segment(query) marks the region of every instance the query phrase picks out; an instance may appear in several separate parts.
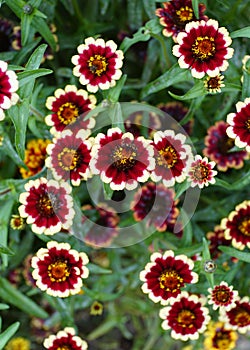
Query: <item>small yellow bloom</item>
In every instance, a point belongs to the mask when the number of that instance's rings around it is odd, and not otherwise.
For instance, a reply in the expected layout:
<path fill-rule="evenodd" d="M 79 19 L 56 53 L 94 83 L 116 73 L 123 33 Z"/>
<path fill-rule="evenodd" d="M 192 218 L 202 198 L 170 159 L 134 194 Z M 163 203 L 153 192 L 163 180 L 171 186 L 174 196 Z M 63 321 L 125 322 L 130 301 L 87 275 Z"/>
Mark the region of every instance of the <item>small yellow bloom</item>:
<path fill-rule="evenodd" d="M 16 337 L 18 338 L 14 338 L 9 341 L 5 348 L 5 350 L 30 350 L 30 341 L 26 339 L 21 337 Z"/>
<path fill-rule="evenodd" d="M 13 214 L 10 221 L 10 225 L 13 229 L 18 230 L 22 230 L 25 226 L 25 220 L 21 217 L 19 215 L 15 215 Z"/>
<path fill-rule="evenodd" d="M 207 350 L 231 350 L 235 349 L 236 343 L 238 336 L 236 332 L 232 330 L 226 329 L 224 328 L 225 324 L 222 322 L 210 322 L 208 326 L 207 330 L 204 334 L 205 338 L 204 343 L 204 349 Z"/>
<path fill-rule="evenodd" d="M 96 301 L 91 305 L 90 314 L 93 315 L 102 315 L 103 311 L 103 305 L 97 301 Z"/>

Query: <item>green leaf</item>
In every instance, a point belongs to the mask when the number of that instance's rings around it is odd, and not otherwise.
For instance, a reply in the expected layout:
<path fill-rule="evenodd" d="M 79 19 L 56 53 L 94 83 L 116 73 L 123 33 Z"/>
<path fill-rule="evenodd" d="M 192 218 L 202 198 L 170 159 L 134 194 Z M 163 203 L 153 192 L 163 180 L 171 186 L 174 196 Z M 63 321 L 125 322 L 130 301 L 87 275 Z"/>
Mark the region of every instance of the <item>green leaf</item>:
<path fill-rule="evenodd" d="M 20 167 L 24 167 L 26 166 L 23 161 L 20 157 L 16 152 L 14 148 L 13 147 L 12 143 L 7 134 L 4 134 L 4 142 L 2 146 L 1 147 L 1 151 L 2 151 L 12 159 L 16 165 Z M 8 116 L 10 111 L 14 106 L 9 110 L 8 111 Z"/>
<path fill-rule="evenodd" d="M 183 247 L 176 250 L 175 249 L 175 253 L 176 255 L 180 254 L 184 254 L 190 257 L 198 253 L 202 252 L 203 248 L 203 246 L 200 242 L 199 244 L 196 244 L 189 247 Z"/>
<path fill-rule="evenodd" d="M 9 309 L 9 305 L 1 303 L 0 304 L 0 310 L 5 310 Z"/>
<path fill-rule="evenodd" d="M 181 96 L 175 94 L 169 91 L 168 92 L 172 97 L 178 100 L 184 101 L 185 100 L 193 99 L 198 97 L 207 95 L 208 92 L 206 91 L 203 81 L 199 81 L 185 94 Z"/>
<path fill-rule="evenodd" d="M 14 287 L 4 278 L 0 277 L 0 294 L 1 298 L 7 302 L 7 303 L 15 306 L 29 315 L 41 318 L 47 318 L 48 316 L 47 312 L 45 311 L 38 305 L 32 300 L 23 294 Z"/>
<path fill-rule="evenodd" d="M 1 201 L 0 222 L 0 231 L 1 233 L 0 238 L 0 242 L 2 247 L 7 247 L 8 237 L 9 219 L 12 212 L 12 209 L 14 202 L 13 194 L 10 199 L 3 201 Z M 8 263 L 8 257 L 5 252 L 1 252 L 2 261 L 4 266 L 7 267 Z"/>
<path fill-rule="evenodd" d="M 21 0 L 14 0 L 16 1 L 10 0 L 5 0 L 6 3 L 11 10 L 15 13 L 17 17 L 21 18 L 21 17 L 23 13 L 23 7 L 25 4 L 25 2 Z"/>
<path fill-rule="evenodd" d="M 5 331 L 0 334 L 0 350 L 4 349 L 5 346 L 12 337 L 15 334 L 18 329 L 20 325 L 20 322 L 16 322 L 14 323 L 8 327 Z"/>
<path fill-rule="evenodd" d="M 33 14 L 29 15 L 29 14 L 22 13 L 21 18 L 21 43 L 23 47 L 27 44 L 30 33 L 30 29 L 33 16 Z"/>
<path fill-rule="evenodd" d="M 32 23 L 37 31 L 38 31 L 51 48 L 54 51 L 56 51 L 57 44 L 53 35 L 49 27 L 43 18 L 39 17 L 35 16 L 37 17 L 34 17 Z"/>
<path fill-rule="evenodd" d="M 176 185 L 176 189 L 175 200 L 179 198 L 190 186 L 191 182 L 190 182 L 186 180 L 185 181 L 181 183 L 177 183 Z"/>
<path fill-rule="evenodd" d="M 249 71 L 243 70 L 243 75 L 242 92 L 242 100 L 243 100 L 248 97 L 250 96 L 250 74 L 247 72 Z"/>
<path fill-rule="evenodd" d="M 112 105 L 111 105 L 110 109 L 108 112 L 110 118 L 112 123 L 112 127 L 119 127 L 125 133 L 124 120 L 120 103 L 118 103 L 118 102 Z"/>
<path fill-rule="evenodd" d="M 243 175 L 242 173 L 242 178 L 241 178 L 233 183 L 232 184 L 225 181 L 221 179 L 216 177 L 216 182 L 214 186 L 217 186 L 222 187 L 230 191 L 233 190 L 240 190 L 249 185 L 250 181 L 250 172 L 247 173 Z"/>
<path fill-rule="evenodd" d="M 246 27 L 232 32 L 230 34 L 231 38 L 233 39 L 241 37 L 250 38 L 250 26 Z"/>
<path fill-rule="evenodd" d="M 131 46 L 138 42 L 143 41 L 147 41 L 151 38 L 149 30 L 144 27 L 141 27 L 133 36 L 132 38 L 125 37 L 123 41 L 120 46 L 120 49 L 125 53 L 130 47 Z"/>
<path fill-rule="evenodd" d="M 13 51 L 9 51 L 11 52 L 1 52 L 0 55 L 0 60 L 6 61 L 10 61 L 13 60 L 13 59 L 16 55 L 17 53 Z"/>
<path fill-rule="evenodd" d="M 192 0 L 192 5 L 194 12 L 196 18 L 199 19 L 199 0 Z"/>
<path fill-rule="evenodd" d="M 149 30 L 150 32 L 150 34 L 157 34 L 161 32 L 162 31 L 162 27 L 159 22 L 158 18 L 153 18 L 155 19 L 152 19 L 145 24 L 145 28 Z"/>
<path fill-rule="evenodd" d="M 123 75 L 122 77 L 116 84 L 113 88 L 109 89 L 108 96 L 108 100 L 112 103 L 114 103 L 118 101 L 119 99 L 119 97 L 126 81 L 127 77 L 127 75 Z"/>
<path fill-rule="evenodd" d="M 28 99 L 24 99 L 21 103 L 19 103 L 11 108 L 9 111 L 9 115 L 14 125 L 15 129 L 15 144 L 18 154 L 22 160 L 23 158 L 24 160 L 25 152 L 25 147 L 26 135 L 27 123 L 29 116 L 29 104 Z"/>
<path fill-rule="evenodd" d="M 178 63 L 174 65 L 167 71 L 162 75 L 155 80 L 146 85 L 142 90 L 141 95 L 142 99 L 151 94 L 159 91 L 165 89 L 170 86 L 180 82 L 187 81 L 190 77 L 190 73 L 188 70 L 184 70 L 179 67 Z"/>
<path fill-rule="evenodd" d="M 113 194 L 113 190 L 110 188 L 110 184 L 104 183 L 103 184 L 104 195 L 106 200 L 110 200 L 111 199 Z"/>
<path fill-rule="evenodd" d="M 106 319 L 104 323 L 103 323 L 99 326 L 93 331 L 88 335 L 88 340 L 90 340 L 90 341 L 98 338 L 102 336 L 107 333 L 115 327 L 117 326 L 117 320 L 114 318 L 110 318 L 112 319 Z"/>
<path fill-rule="evenodd" d="M 0 245 L 0 253 L 10 255 L 14 255 L 15 253 L 15 252 L 6 246 L 5 246 L 1 244 Z"/>
<path fill-rule="evenodd" d="M 127 0 L 127 10 L 128 22 L 130 27 L 133 31 L 142 26 L 143 22 L 142 17 L 142 11 L 141 0 Z"/>
<path fill-rule="evenodd" d="M 219 246 L 218 248 L 223 252 L 226 254 L 239 259 L 240 260 L 245 262 L 250 263 L 250 252 L 243 252 L 239 250 L 235 249 L 231 247 L 225 246 Z"/>
<path fill-rule="evenodd" d="M 96 274 L 112 274 L 112 270 L 103 268 L 99 266 L 92 263 L 88 263 L 88 267 L 91 273 Z"/>
<path fill-rule="evenodd" d="M 53 71 L 49 69 L 41 68 L 33 70 L 26 70 L 17 74 L 18 76 L 19 84 L 19 88 L 29 83 L 34 81 L 36 78 L 47 75 L 53 73 Z"/>
<path fill-rule="evenodd" d="M 143 4 L 145 11 L 147 14 L 149 18 L 155 18 L 155 13 L 156 7 L 155 0 L 143 0 Z"/>

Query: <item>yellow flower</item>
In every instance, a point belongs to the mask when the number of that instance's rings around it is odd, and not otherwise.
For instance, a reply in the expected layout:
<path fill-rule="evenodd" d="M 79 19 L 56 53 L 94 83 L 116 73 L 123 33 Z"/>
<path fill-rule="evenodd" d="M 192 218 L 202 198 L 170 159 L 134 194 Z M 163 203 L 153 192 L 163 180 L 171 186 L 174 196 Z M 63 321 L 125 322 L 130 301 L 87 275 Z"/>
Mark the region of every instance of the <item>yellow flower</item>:
<path fill-rule="evenodd" d="M 17 337 L 9 341 L 5 348 L 5 350 L 30 350 L 30 341 L 26 339 L 21 337 Z"/>
<path fill-rule="evenodd" d="M 13 214 L 11 219 L 10 221 L 10 225 L 13 229 L 18 230 L 22 230 L 25 226 L 25 220 L 21 217 L 19 215 L 15 215 Z"/>
<path fill-rule="evenodd" d="M 46 153 L 46 148 L 49 143 L 52 141 L 48 140 L 37 139 L 35 140 L 31 140 L 28 142 L 27 147 L 25 151 L 25 155 L 24 162 L 28 168 L 28 170 L 24 168 L 20 168 L 20 172 L 23 178 L 27 178 L 32 176 L 41 171 L 45 163 Z"/>
<path fill-rule="evenodd" d="M 93 315 L 101 315 L 103 312 L 103 305 L 97 301 L 96 301 L 91 305 L 90 314 Z"/>
<path fill-rule="evenodd" d="M 235 331 L 227 329 L 224 328 L 225 324 L 222 322 L 210 322 L 208 326 L 207 330 L 204 334 L 205 338 L 204 343 L 204 349 L 207 350 L 231 350 L 235 348 L 238 337 L 237 333 Z"/>

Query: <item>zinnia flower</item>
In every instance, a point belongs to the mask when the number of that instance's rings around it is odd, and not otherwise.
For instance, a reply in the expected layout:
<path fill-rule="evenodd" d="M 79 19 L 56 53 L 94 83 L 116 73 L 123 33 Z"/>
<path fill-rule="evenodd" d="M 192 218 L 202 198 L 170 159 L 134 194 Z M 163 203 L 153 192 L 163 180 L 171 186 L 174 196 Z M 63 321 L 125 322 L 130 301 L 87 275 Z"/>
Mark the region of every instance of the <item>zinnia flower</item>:
<path fill-rule="evenodd" d="M 231 240 L 233 246 L 238 249 L 243 250 L 247 245 L 250 249 L 250 201 L 244 201 L 236 206 L 235 210 L 230 213 L 227 218 L 222 219 L 221 223 L 221 227 L 225 230 L 225 237 L 227 240 Z"/>
<path fill-rule="evenodd" d="M 59 137 L 53 139 L 53 143 L 47 146 L 47 152 L 49 156 L 46 160 L 46 166 L 52 170 L 53 175 L 56 180 L 66 180 L 70 179 L 74 186 L 79 186 L 81 181 L 82 180 L 86 180 L 91 177 L 89 169 L 89 163 L 91 158 L 90 153 L 92 145 L 90 140 L 85 139 L 86 135 L 84 130 L 80 130 L 76 135 L 69 130 L 68 130 Z"/>
<path fill-rule="evenodd" d="M 207 131 L 207 135 L 205 138 L 205 144 L 206 146 L 203 151 L 204 155 L 209 158 L 216 163 L 217 169 L 220 171 L 226 171 L 230 168 L 240 169 L 244 164 L 244 159 L 248 159 L 249 155 L 246 151 L 242 150 L 232 151 L 234 144 L 234 140 L 231 138 L 229 138 L 226 131 L 229 125 L 223 121 L 219 121 L 215 123 L 215 125 L 210 127 Z"/>
<path fill-rule="evenodd" d="M 99 303 L 98 301 L 94 301 L 91 306 L 90 311 L 90 315 L 94 315 L 94 316 L 98 315 L 102 315 L 103 311 L 103 304 Z"/>
<path fill-rule="evenodd" d="M 213 289 L 211 288 L 207 289 L 210 294 L 208 296 L 208 304 L 209 304 L 213 305 L 213 309 L 215 310 L 219 308 L 223 308 L 227 311 L 236 306 L 235 302 L 239 299 L 238 295 L 238 291 L 233 290 L 233 286 L 228 286 L 227 282 L 221 281 L 220 285 L 216 285 Z"/>
<path fill-rule="evenodd" d="M 191 187 L 199 186 L 197 187 L 202 188 L 205 186 L 207 186 L 210 184 L 214 184 L 215 182 L 214 176 L 217 175 L 217 171 L 213 170 L 211 170 L 215 167 L 215 162 L 208 162 L 208 160 L 205 156 L 203 159 L 200 155 L 196 155 L 193 162 L 188 166 L 188 179 L 191 183 Z"/>
<path fill-rule="evenodd" d="M 178 62 L 181 68 L 190 68 L 192 76 L 199 79 L 203 78 L 205 74 L 214 77 L 218 76 L 221 71 L 225 71 L 228 67 L 229 64 L 227 60 L 233 56 L 234 49 L 228 47 L 232 41 L 226 28 L 223 27 L 219 28 L 219 24 L 216 20 L 210 19 L 207 22 L 203 20 L 198 22 L 191 22 L 185 25 L 185 32 L 179 33 L 176 39 L 178 45 L 173 46 L 173 54 L 179 58 Z"/>
<path fill-rule="evenodd" d="M 60 331 L 55 335 L 51 335 L 47 338 L 44 341 L 43 345 L 46 349 L 51 350 L 67 349 L 78 350 L 86 350 L 88 347 L 87 343 L 78 336 L 75 335 L 75 331 L 74 328 L 68 327 L 67 327 Z"/>
<path fill-rule="evenodd" d="M 157 182 L 161 180 L 166 187 L 172 187 L 176 182 L 180 183 L 184 181 L 186 177 L 186 169 L 187 161 L 192 155 L 190 146 L 185 144 L 186 137 L 180 133 L 176 134 L 171 130 L 166 130 L 163 132 L 159 131 L 154 134 L 154 142 L 153 142 L 155 157 L 155 168 L 152 172 L 151 177 L 153 181 Z"/>
<path fill-rule="evenodd" d="M 80 293 L 83 284 L 82 279 L 88 277 L 89 271 L 85 265 L 89 262 L 87 255 L 83 252 L 80 253 L 73 249 L 71 247 L 68 243 L 60 243 L 53 241 L 47 242 L 47 248 L 43 248 L 39 249 L 35 256 L 32 258 L 31 265 L 34 269 L 32 275 L 38 288 L 55 297 L 66 297 Z"/>
<path fill-rule="evenodd" d="M 17 91 L 19 86 L 16 73 L 13 71 L 7 70 L 8 66 L 9 65 L 5 62 L 0 60 L 0 121 L 4 119 L 5 115 L 4 110 L 10 109 L 12 105 L 16 104 L 19 98 L 15 91 Z"/>
<path fill-rule="evenodd" d="M 195 295 L 189 295 L 187 292 L 183 291 L 173 302 L 170 306 L 165 307 L 160 310 L 159 316 L 164 320 L 162 323 L 162 328 L 165 330 L 171 329 L 171 337 L 175 339 L 179 339 L 185 341 L 189 339 L 194 340 L 198 339 L 200 334 L 204 333 L 206 329 L 207 325 L 210 320 L 209 311 L 204 305 L 204 300 Z"/>
<path fill-rule="evenodd" d="M 221 92 L 221 88 L 226 86 L 225 85 L 223 82 L 224 76 L 220 74 L 214 77 L 210 77 L 208 76 L 204 81 L 204 86 L 206 90 L 210 93 L 217 93 Z"/>
<path fill-rule="evenodd" d="M 235 145 L 239 147 L 240 148 L 246 148 L 246 152 L 250 152 L 250 98 L 246 98 L 243 102 L 238 102 L 236 105 L 236 113 L 232 113 L 228 114 L 227 119 L 227 124 L 228 122 L 229 126 L 227 129 L 227 135 L 235 141 Z"/>
<path fill-rule="evenodd" d="M 46 153 L 46 149 L 47 145 L 52 141 L 48 140 L 36 139 L 31 139 L 33 140 L 28 141 L 25 152 L 24 162 L 28 168 L 28 170 L 24 168 L 20 168 L 20 172 L 23 178 L 27 178 L 32 176 L 36 174 L 42 170 L 45 164 Z"/>
<path fill-rule="evenodd" d="M 220 321 L 225 322 L 225 328 L 228 329 L 236 330 L 240 333 L 244 334 L 250 331 L 250 306 L 249 297 L 246 296 L 244 297 L 238 301 L 236 301 L 236 306 L 228 311 L 224 310 L 221 310 Z"/>
<path fill-rule="evenodd" d="M 118 128 L 112 128 L 107 131 L 107 135 L 100 133 L 97 136 L 93 145 L 91 154 L 92 158 L 90 162 L 90 168 L 93 174 L 100 174 L 101 180 L 105 183 L 110 183 L 111 190 L 123 190 L 125 187 L 128 191 L 136 188 L 139 182 L 146 182 L 150 175 L 150 170 L 154 169 L 155 163 L 153 156 L 153 148 L 149 141 L 142 137 L 135 138 L 131 133 L 124 133 Z"/>
<path fill-rule="evenodd" d="M 82 208 L 83 214 L 82 223 L 84 224 L 87 219 L 91 220 L 94 224 L 89 226 L 91 227 L 86 234 L 83 239 L 86 244 L 91 246 L 95 248 L 108 247 L 116 236 L 118 235 L 118 229 L 119 217 L 114 209 L 104 203 L 99 203 L 98 206 L 94 207 L 90 205 L 84 205 Z"/>
<path fill-rule="evenodd" d="M 10 221 L 10 225 L 12 229 L 16 230 L 20 230 L 24 229 L 25 225 L 25 220 L 19 215 L 17 215 L 13 214 Z"/>
<path fill-rule="evenodd" d="M 136 193 L 130 207 L 133 212 L 133 216 L 136 221 L 141 221 L 145 219 L 147 227 L 151 225 L 155 226 L 158 231 L 165 231 L 169 224 L 174 224 L 179 213 L 179 211 L 176 206 L 177 202 L 174 200 L 175 194 L 174 190 L 166 188 L 163 184 L 157 184 L 150 182 L 140 188 Z"/>
<path fill-rule="evenodd" d="M 188 22 L 197 20 L 197 19 L 194 13 L 191 0 L 173 0 L 163 3 L 163 8 L 159 8 L 155 11 L 156 16 L 160 17 L 160 23 L 164 28 L 162 32 L 164 36 L 168 37 L 172 36 L 175 41 L 178 33 L 185 30 L 185 26 Z M 204 4 L 199 4 L 199 18 L 204 20 L 208 18 L 203 14 L 206 8 Z"/>
<path fill-rule="evenodd" d="M 48 180 L 45 178 L 41 178 L 36 180 L 31 180 L 24 186 L 26 191 L 20 195 L 19 200 L 22 204 L 19 208 L 20 217 L 26 218 L 27 224 L 32 224 L 31 228 L 34 233 L 52 235 L 58 232 L 62 229 L 69 229 L 72 224 L 72 222 L 75 212 L 73 208 L 73 200 L 70 195 L 71 191 L 71 187 L 65 182 L 61 184 L 53 180 Z"/>
<path fill-rule="evenodd" d="M 165 305 L 174 300 L 181 292 L 181 288 L 183 288 L 186 283 L 195 283 L 198 281 L 198 277 L 197 273 L 193 272 L 194 264 L 192 260 L 183 255 L 174 256 L 174 251 L 168 250 L 163 255 L 157 252 L 152 254 L 150 260 L 152 261 L 146 265 L 144 270 L 140 274 L 140 280 L 145 282 L 142 286 L 142 291 L 148 295 L 148 297 L 156 303 L 161 301 L 161 304 Z"/>
<path fill-rule="evenodd" d="M 63 130 L 68 129 L 72 131 L 72 132 L 76 132 L 81 129 L 92 129 L 95 125 L 95 119 L 91 118 L 84 120 L 86 116 L 87 112 L 94 108 L 96 103 L 96 99 L 94 95 L 89 95 L 86 91 L 82 89 L 78 90 L 76 86 L 72 85 L 67 85 L 64 90 L 62 89 L 58 89 L 54 92 L 54 96 L 48 97 L 46 101 L 46 107 L 53 112 L 45 118 L 46 124 L 53 127 L 49 131 L 54 135 L 60 134 Z"/>
<path fill-rule="evenodd" d="M 117 45 L 111 40 L 106 42 L 100 38 L 96 40 L 91 37 L 85 39 L 85 43 L 78 46 L 77 50 L 79 54 L 72 57 L 72 62 L 75 66 L 73 70 L 73 74 L 78 77 L 81 84 L 83 85 L 87 85 L 87 90 L 94 93 L 98 91 L 98 89 L 105 90 L 116 85 L 116 81 L 120 79 L 122 73 L 120 69 L 123 64 L 123 53 L 121 50 L 117 50 Z"/>
<path fill-rule="evenodd" d="M 237 332 L 227 329 L 224 322 L 215 322 L 211 321 L 208 325 L 207 329 L 204 334 L 205 338 L 204 343 L 205 350 L 231 350 L 235 349 L 236 343 L 236 342 L 238 338 Z"/>

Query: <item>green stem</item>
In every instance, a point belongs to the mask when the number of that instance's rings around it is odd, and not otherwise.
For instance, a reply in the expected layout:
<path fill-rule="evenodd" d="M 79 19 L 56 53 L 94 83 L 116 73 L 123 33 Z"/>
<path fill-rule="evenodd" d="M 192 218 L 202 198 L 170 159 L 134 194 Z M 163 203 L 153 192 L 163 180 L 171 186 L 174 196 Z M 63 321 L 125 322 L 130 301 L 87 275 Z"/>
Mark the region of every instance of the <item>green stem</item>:
<path fill-rule="evenodd" d="M 43 120 L 44 120 L 44 115 L 40 112 L 34 107 L 31 105 L 30 106 L 30 110 L 34 116 L 36 116 L 38 119 Z"/>
<path fill-rule="evenodd" d="M 155 34 L 150 33 L 150 35 L 159 41 L 161 45 L 163 53 L 166 63 L 167 69 L 171 67 L 171 63 L 169 59 L 169 57 L 166 46 L 164 38 L 161 35 Z"/>
<path fill-rule="evenodd" d="M 78 2 L 77 0 L 72 0 L 72 4 L 74 9 L 75 16 L 76 16 L 78 21 L 81 23 L 83 22 L 83 16 L 82 18 L 81 13 Z"/>

